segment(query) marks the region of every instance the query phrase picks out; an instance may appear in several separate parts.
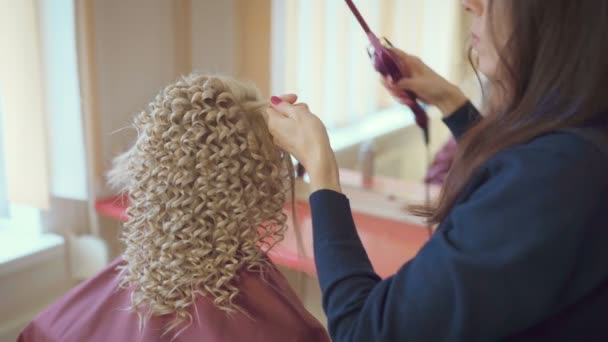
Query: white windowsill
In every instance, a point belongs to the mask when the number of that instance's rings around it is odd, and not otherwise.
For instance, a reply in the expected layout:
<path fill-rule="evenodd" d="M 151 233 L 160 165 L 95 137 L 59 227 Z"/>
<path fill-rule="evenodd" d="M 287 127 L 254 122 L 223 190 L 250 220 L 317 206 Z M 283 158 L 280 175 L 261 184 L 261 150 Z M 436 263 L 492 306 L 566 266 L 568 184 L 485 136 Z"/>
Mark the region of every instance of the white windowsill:
<path fill-rule="evenodd" d="M 362 142 L 375 138 L 415 124 L 415 120 L 411 111 L 406 106 L 394 106 L 369 115 L 359 122 L 355 124 L 340 128 L 332 129 L 328 131 L 333 151 L 339 151 Z"/>
<path fill-rule="evenodd" d="M 60 236 L 53 234 L 33 234 L 29 231 L 25 230 L 20 231 L 12 228 L 0 229 L 0 276 L 17 271 L 44 260 L 64 254 L 64 239 Z"/>

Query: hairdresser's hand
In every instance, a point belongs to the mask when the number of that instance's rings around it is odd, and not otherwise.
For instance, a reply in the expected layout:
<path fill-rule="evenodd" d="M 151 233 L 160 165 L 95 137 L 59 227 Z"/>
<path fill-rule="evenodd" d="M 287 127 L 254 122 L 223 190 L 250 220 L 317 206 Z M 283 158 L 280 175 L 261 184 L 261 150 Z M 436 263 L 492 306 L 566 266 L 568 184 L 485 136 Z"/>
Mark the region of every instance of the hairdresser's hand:
<path fill-rule="evenodd" d="M 397 58 L 403 69 L 409 69 L 411 72 L 411 77 L 401 79 L 401 80 L 382 79 L 383 84 L 396 99 L 403 104 L 408 104 L 398 98 L 400 93 L 406 90 L 414 92 L 422 101 L 430 105 L 437 106 L 446 117 L 454 112 L 466 103 L 467 99 L 460 89 L 442 77 L 429 67 L 421 60 L 417 57 L 408 54 L 393 47 L 392 51 Z"/>
<path fill-rule="evenodd" d="M 273 136 L 275 143 L 284 150 L 294 155 L 306 168 L 311 180 L 312 190 L 328 189 L 341 192 L 338 174 L 338 169 L 334 153 L 331 148 L 326 129 L 320 119 L 310 111 L 307 105 L 303 103 L 294 104 L 297 99 L 294 95 L 286 95 L 282 97 L 272 97 L 271 106 L 267 111 L 267 121 L 270 132 Z"/>

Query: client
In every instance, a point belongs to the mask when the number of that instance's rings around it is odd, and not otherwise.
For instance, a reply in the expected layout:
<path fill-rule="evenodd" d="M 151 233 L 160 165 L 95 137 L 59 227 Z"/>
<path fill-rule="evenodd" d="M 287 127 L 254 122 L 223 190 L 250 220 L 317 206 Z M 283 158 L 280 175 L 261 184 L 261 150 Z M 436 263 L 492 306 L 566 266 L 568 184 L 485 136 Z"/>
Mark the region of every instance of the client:
<path fill-rule="evenodd" d="M 260 99 L 257 90 L 229 78 L 191 75 L 165 88 L 145 111 L 136 116 L 134 125 L 139 135 L 133 147 L 115 159 L 109 180 L 128 194 L 129 204 L 123 238 L 126 248 L 124 254 L 96 276 L 80 285 L 36 317 L 21 334 L 19 341 L 329 341 L 324 328 L 302 305 L 286 280 L 265 254 L 283 237 L 287 219 L 283 209 L 290 191 L 293 199 L 293 168 L 290 157 L 275 146 L 264 122 L 263 113 L 268 104 Z"/>

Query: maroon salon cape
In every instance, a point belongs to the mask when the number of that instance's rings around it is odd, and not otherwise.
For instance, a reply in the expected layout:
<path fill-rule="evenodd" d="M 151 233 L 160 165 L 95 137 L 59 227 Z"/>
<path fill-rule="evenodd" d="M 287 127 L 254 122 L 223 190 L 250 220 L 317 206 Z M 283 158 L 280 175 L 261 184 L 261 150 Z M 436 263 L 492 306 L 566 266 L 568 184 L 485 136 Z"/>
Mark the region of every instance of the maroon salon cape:
<path fill-rule="evenodd" d="M 33 319 L 20 335 L 18 341 L 28 341 L 45 342 L 50 341 L 73 342 L 103 342 L 170 341 L 173 337 L 173 333 L 162 336 L 166 324 L 172 317 L 155 317 L 148 321 L 140 332 L 138 314 L 125 310 L 130 304 L 129 290 L 117 289 L 117 273 L 116 266 L 125 261 L 120 258 L 114 261 L 97 275 L 78 286 Z M 258 274 L 242 271 L 239 283 L 241 291 L 237 302 L 252 318 L 239 313 L 229 317 L 215 307 L 208 299 L 200 298 L 195 304 L 200 317 L 200 324 L 195 317 L 193 324 L 173 341 L 244 341 L 248 342 L 263 341 L 330 341 L 324 328 L 304 307 L 283 276 L 273 265 L 265 274 L 262 280 Z"/>

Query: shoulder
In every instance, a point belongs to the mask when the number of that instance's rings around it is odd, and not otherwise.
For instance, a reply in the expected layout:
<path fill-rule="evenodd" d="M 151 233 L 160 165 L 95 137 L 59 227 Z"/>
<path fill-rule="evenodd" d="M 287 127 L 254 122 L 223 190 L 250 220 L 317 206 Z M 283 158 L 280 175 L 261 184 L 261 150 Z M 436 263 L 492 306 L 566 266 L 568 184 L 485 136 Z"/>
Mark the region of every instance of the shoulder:
<path fill-rule="evenodd" d="M 464 190 L 458 204 L 467 204 L 467 208 L 481 206 L 486 210 L 488 206 L 499 206 L 504 214 L 512 208 L 512 215 L 532 211 L 536 213 L 563 211 L 563 207 L 569 209 L 567 214 L 576 212 L 587 213 L 607 204 L 603 199 L 608 190 L 608 157 L 600 151 L 597 145 L 570 132 L 556 132 L 537 137 L 526 143 L 514 146 L 498 153 L 483 165 Z"/>
<path fill-rule="evenodd" d="M 521 179 L 533 179 L 543 184 L 567 182 L 582 185 L 591 183 L 608 185 L 608 178 L 603 176 L 608 173 L 608 155 L 602 152 L 597 144 L 590 139 L 586 139 L 581 135 L 566 131 L 559 131 L 537 137 L 526 143 L 509 148 L 499 153 L 485 164 L 484 171 L 490 175 L 500 174 L 503 178 L 511 176 Z"/>
<path fill-rule="evenodd" d="M 497 154 L 486 163 L 472 180 L 447 218 L 445 227 L 450 233 L 450 239 L 459 241 L 460 247 L 475 248 L 488 245 L 509 245 L 515 251 L 527 247 L 521 242 L 525 235 L 532 242 L 552 240 L 561 245 L 577 245 L 580 232 L 595 226 L 604 226 L 608 219 L 604 213 L 608 208 L 605 197 L 608 192 L 608 157 L 604 156 L 594 144 L 571 133 L 556 132 L 538 137 L 526 143 L 511 147 Z M 589 220 L 596 220 L 594 225 L 580 225 Z"/>
<path fill-rule="evenodd" d="M 601 140 L 592 138 L 600 132 L 599 131 L 588 129 L 578 129 L 576 130 L 566 130 L 553 132 L 537 137 L 524 146 L 529 150 L 544 150 L 552 155 L 556 155 L 574 160 L 584 160 L 600 162 L 605 167 L 608 163 L 608 153 L 600 149 L 599 144 L 606 144 L 608 141 L 608 131 Z"/>

